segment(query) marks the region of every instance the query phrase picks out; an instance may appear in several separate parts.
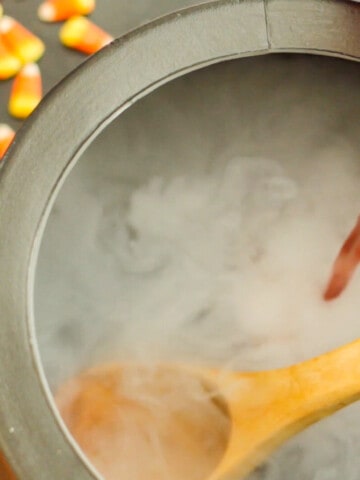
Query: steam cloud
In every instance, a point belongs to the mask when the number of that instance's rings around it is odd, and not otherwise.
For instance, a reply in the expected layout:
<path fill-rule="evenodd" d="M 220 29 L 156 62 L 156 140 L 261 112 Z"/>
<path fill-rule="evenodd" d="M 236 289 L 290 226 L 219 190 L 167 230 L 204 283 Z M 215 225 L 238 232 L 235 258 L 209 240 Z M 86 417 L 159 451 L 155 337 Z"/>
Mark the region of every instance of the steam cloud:
<path fill-rule="evenodd" d="M 266 369 L 296 363 L 360 337 L 360 277 L 357 273 L 342 296 L 332 303 L 324 303 L 321 296 L 337 251 L 359 215 L 360 165 L 359 161 L 360 107 L 358 66 L 337 60 L 287 56 L 243 60 L 207 69 L 172 83 L 140 102 L 107 129 L 82 158 L 64 186 L 51 214 L 40 253 L 36 290 L 37 333 L 45 370 L 52 388 L 84 367 L 106 360 L 178 361 L 246 370 Z M 357 479 L 360 438 L 359 407 L 355 405 L 314 427 L 292 440 L 252 478 L 266 480 L 320 480 Z"/>

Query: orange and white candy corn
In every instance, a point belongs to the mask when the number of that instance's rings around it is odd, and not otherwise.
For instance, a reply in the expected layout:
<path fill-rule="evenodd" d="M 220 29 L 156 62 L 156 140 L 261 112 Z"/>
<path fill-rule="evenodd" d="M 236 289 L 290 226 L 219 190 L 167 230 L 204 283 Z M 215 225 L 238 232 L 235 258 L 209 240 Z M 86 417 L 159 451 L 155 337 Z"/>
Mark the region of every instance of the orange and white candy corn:
<path fill-rule="evenodd" d="M 15 132 L 9 125 L 5 124 L 0 124 L 0 162 L 8 149 L 13 140 L 15 136 Z"/>
<path fill-rule="evenodd" d="M 93 12 L 95 8 L 95 0 L 46 0 L 39 6 L 38 11 L 38 16 L 42 21 L 47 22 L 56 22 L 66 20 L 73 16 L 80 15 L 87 15 Z"/>
<path fill-rule="evenodd" d="M 41 39 L 36 36 L 13 18 L 5 15 L 0 20 L 0 34 L 3 41 L 7 48 L 24 63 L 35 62 L 42 56 L 45 50 L 45 46 Z"/>
<path fill-rule="evenodd" d="M 29 63 L 23 67 L 15 78 L 13 84 L 10 96 L 8 108 L 10 114 L 16 118 L 23 119 L 28 117 L 36 107 L 41 100 L 42 96 L 42 82 L 40 70 L 37 64 L 33 63 Z"/>
<path fill-rule="evenodd" d="M 85 17 L 81 16 L 76 16 L 69 19 L 63 26 L 60 31 L 60 40 L 65 46 L 79 51 L 86 54 L 92 54 L 96 52 L 112 41 L 113 41 L 113 37 Z"/>
<path fill-rule="evenodd" d="M 18 57 L 13 54 L 8 49 L 0 37 L 0 80 L 8 79 L 16 74 L 22 68 L 22 64 Z"/>

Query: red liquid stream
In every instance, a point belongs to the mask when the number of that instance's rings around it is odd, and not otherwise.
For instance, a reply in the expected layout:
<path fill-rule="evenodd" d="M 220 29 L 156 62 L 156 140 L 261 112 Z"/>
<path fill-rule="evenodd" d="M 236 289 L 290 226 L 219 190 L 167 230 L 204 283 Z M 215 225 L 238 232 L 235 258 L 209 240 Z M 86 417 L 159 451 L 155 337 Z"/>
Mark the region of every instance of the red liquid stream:
<path fill-rule="evenodd" d="M 0 479 L 3 480 L 17 480 L 15 476 L 11 470 L 3 455 L 2 455 L 0 451 Z"/>
<path fill-rule="evenodd" d="M 323 295 L 324 300 L 330 301 L 336 298 L 344 291 L 352 277 L 360 260 L 360 217 L 359 217 L 355 226 L 345 241 L 334 263 L 332 272 L 327 286 Z"/>

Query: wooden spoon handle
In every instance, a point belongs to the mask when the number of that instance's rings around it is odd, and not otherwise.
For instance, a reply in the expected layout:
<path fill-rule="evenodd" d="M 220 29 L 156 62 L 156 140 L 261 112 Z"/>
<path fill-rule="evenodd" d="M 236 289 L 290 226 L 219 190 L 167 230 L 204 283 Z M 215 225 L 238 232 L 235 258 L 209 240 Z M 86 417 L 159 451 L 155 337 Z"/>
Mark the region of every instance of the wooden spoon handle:
<path fill-rule="evenodd" d="M 219 385 L 224 391 L 233 425 L 232 433 L 226 453 L 217 469 L 209 480 L 228 480 L 246 475 L 289 438 L 319 420 L 360 399 L 360 339 L 341 348 L 308 361 L 284 369 L 262 372 L 232 375 L 233 388 L 230 388 L 230 378 L 222 385 L 220 380 Z"/>

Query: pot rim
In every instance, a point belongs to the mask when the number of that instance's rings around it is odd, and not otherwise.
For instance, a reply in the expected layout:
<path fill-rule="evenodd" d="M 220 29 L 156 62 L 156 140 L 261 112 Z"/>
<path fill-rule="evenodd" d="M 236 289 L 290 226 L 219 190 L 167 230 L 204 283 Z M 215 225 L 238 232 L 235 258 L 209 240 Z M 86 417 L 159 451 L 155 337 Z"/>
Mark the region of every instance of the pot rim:
<path fill-rule="evenodd" d="M 0 175 L 0 270 L 3 282 L 0 286 L 0 300 L 2 319 L 0 342 L 2 361 L 0 365 L 0 446 L 19 479 L 48 480 L 50 471 L 52 479 L 94 480 L 98 476 L 66 430 L 55 406 L 44 375 L 36 342 L 33 307 L 34 278 L 39 247 L 47 219 L 56 196 L 75 163 L 94 138 L 113 120 L 138 100 L 162 85 L 189 72 L 226 60 L 278 52 L 308 53 L 333 56 L 360 61 L 360 6 L 344 0 L 224 0 L 218 0 L 191 7 L 166 16 L 139 28 L 120 38 L 85 62 L 50 92 L 18 133 L 6 157 L 6 163 Z"/>

